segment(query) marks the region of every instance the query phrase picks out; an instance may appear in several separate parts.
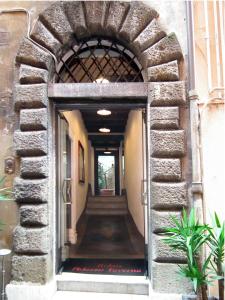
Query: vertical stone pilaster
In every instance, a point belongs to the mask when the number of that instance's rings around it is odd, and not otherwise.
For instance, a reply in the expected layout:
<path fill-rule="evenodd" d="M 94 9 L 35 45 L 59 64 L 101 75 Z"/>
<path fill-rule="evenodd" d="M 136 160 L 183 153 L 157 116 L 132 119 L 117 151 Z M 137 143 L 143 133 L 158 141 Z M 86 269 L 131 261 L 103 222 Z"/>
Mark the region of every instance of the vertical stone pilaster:
<path fill-rule="evenodd" d="M 180 277 L 177 285 L 178 280 L 176 275 L 166 276 L 165 270 L 172 270 L 174 273 L 177 268 L 176 263 L 180 264 L 185 263 L 185 257 L 179 252 L 173 252 L 163 243 L 159 233 L 163 231 L 163 227 L 169 225 L 171 215 L 180 216 L 182 208 L 187 206 L 187 187 L 183 173 L 181 161 L 186 152 L 186 143 L 184 130 L 180 128 L 179 111 L 179 106 L 185 103 L 185 85 L 181 82 L 159 82 L 155 83 L 149 83 L 149 98 L 148 100 L 151 105 L 150 110 L 150 137 L 149 160 L 151 160 L 149 189 L 150 191 L 150 204 L 151 211 L 150 215 L 151 223 L 151 231 L 149 235 L 150 249 L 152 249 L 151 262 L 151 275 L 154 290 L 161 292 L 183 293 L 191 291 L 191 287 L 185 279 L 182 283 Z"/>

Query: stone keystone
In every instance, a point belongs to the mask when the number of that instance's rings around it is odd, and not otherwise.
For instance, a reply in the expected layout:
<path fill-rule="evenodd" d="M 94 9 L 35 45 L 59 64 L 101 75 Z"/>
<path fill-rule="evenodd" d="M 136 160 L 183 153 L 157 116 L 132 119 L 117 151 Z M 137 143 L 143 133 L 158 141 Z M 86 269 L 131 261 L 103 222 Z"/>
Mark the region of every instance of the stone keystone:
<path fill-rule="evenodd" d="M 106 31 L 114 34 L 114 35 L 118 32 L 127 13 L 129 9 L 130 5 L 130 3 L 129 2 L 115 1 L 110 1 L 109 4 L 109 8 L 108 17 L 106 21 Z"/>
<path fill-rule="evenodd" d="M 109 1 L 84 1 L 84 4 L 86 12 L 86 24 L 87 22 L 88 31 L 92 34 L 103 34 L 105 31 L 104 23 L 106 14 L 107 10 L 108 12 Z"/>
<path fill-rule="evenodd" d="M 88 32 L 86 24 L 84 12 L 82 2 L 80 1 L 66 1 L 62 4 L 64 4 L 64 8 L 71 27 L 77 38 L 78 37 L 79 39 L 83 37 L 88 36 Z"/>

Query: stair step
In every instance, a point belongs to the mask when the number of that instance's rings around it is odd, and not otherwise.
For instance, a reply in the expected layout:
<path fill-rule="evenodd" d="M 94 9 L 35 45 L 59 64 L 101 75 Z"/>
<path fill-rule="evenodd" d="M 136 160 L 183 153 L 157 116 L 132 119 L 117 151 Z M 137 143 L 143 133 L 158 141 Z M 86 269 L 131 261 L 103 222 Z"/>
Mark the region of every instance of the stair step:
<path fill-rule="evenodd" d="M 121 203 L 115 203 L 109 202 L 111 203 L 94 202 L 88 202 L 87 204 L 87 208 L 92 208 L 96 209 L 100 208 L 105 209 L 125 209 L 127 208 L 127 204 L 123 202 Z"/>
<path fill-rule="evenodd" d="M 57 275 L 57 291 L 68 291 L 91 292 L 97 292 L 112 293 L 125 294 L 148 295 L 149 286 L 148 281 L 144 276 L 134 276 L 102 275 L 82 274 L 62 273 L 61 275 Z"/>
<path fill-rule="evenodd" d="M 107 202 L 126 202 L 126 198 L 123 196 L 107 196 L 109 197 L 101 196 L 91 196 L 88 198 L 88 202 L 89 201 L 93 202 L 91 201 Z"/>
<path fill-rule="evenodd" d="M 92 208 L 87 208 L 86 210 L 86 214 L 89 215 L 127 215 L 127 209 L 104 209 L 100 208 L 96 209 Z"/>

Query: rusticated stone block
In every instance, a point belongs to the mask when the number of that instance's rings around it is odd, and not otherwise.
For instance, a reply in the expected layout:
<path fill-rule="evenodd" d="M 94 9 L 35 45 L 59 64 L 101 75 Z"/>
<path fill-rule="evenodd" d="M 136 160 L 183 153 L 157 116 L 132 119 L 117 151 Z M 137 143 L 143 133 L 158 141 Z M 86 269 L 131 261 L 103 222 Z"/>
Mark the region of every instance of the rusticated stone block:
<path fill-rule="evenodd" d="M 39 108 L 46 107 L 48 102 L 47 91 L 47 85 L 45 84 L 35 84 L 31 85 L 16 85 L 15 90 L 15 105 L 16 109 L 25 108 Z"/>
<path fill-rule="evenodd" d="M 24 65 L 23 64 L 20 66 L 19 73 L 19 80 L 21 84 L 34 84 L 43 83 L 47 83 L 48 79 L 48 71 L 46 70 L 30 66 Z"/>
<path fill-rule="evenodd" d="M 47 28 L 39 21 L 37 21 L 31 33 L 31 36 L 35 41 L 43 46 L 55 54 L 57 54 L 61 47 L 62 46 L 60 42 L 53 36 L 51 32 L 49 32 Z"/>
<path fill-rule="evenodd" d="M 180 157 L 184 155 L 185 153 L 185 145 L 184 130 L 172 130 L 168 131 L 164 130 L 151 130 L 151 141 L 152 145 L 151 150 L 151 155 L 155 157 Z"/>
<path fill-rule="evenodd" d="M 186 261 L 185 255 L 183 251 L 179 250 L 175 250 L 168 246 L 163 240 L 166 237 L 164 236 L 158 236 L 160 235 L 153 234 L 152 237 L 152 258 L 154 261 L 167 262 L 173 261 L 178 263 L 183 262 L 185 263 Z"/>
<path fill-rule="evenodd" d="M 24 178 L 40 178 L 47 177 L 48 175 L 48 160 L 47 156 L 43 156 L 39 157 L 22 157 L 21 160 L 21 176 Z"/>
<path fill-rule="evenodd" d="M 83 7 L 82 2 L 80 1 L 67 1 L 63 3 L 64 5 L 65 12 L 69 21 L 71 27 L 73 31 L 78 38 L 81 38 L 88 35 Z"/>
<path fill-rule="evenodd" d="M 30 180 L 22 179 L 18 177 L 16 177 L 14 181 L 14 186 L 15 200 L 16 200 L 20 202 L 29 202 L 40 203 L 47 202 L 48 200 L 48 187 L 47 180 L 45 179 L 40 179 Z"/>
<path fill-rule="evenodd" d="M 157 42 L 161 39 L 166 36 L 166 34 L 164 30 L 162 29 L 161 28 L 157 20 L 158 19 L 153 19 L 148 25 L 138 36 L 134 41 L 133 45 L 134 45 L 136 49 L 139 53 L 142 52 L 149 47 Z"/>
<path fill-rule="evenodd" d="M 14 145 L 16 153 L 21 156 L 35 156 L 46 155 L 48 151 L 47 131 L 40 131 L 24 132 L 16 131 L 14 134 Z"/>
<path fill-rule="evenodd" d="M 26 228 L 21 226 L 17 226 L 14 231 L 13 244 L 14 249 L 15 253 L 20 254 L 33 254 L 31 253 L 40 254 L 47 254 L 49 250 L 49 231 L 47 227 L 37 228 Z"/>
<path fill-rule="evenodd" d="M 164 228 L 167 227 L 172 227 L 174 226 L 173 222 L 171 218 L 173 216 L 177 218 L 179 220 L 181 217 L 181 211 L 168 211 L 170 212 L 164 211 L 160 211 L 152 210 L 152 232 L 157 233 L 159 233 L 164 232 Z"/>
<path fill-rule="evenodd" d="M 179 108 L 177 107 L 151 107 L 151 114 L 150 112 L 151 118 L 151 129 L 178 129 L 179 127 Z"/>
<path fill-rule="evenodd" d="M 130 4 L 130 8 L 120 31 L 120 36 L 124 39 L 129 42 L 133 41 L 140 33 L 151 21 L 152 19 L 157 17 L 158 13 L 153 9 L 138 1 L 131 1 Z"/>
<path fill-rule="evenodd" d="M 12 280 L 19 282 L 30 282 L 35 283 L 42 284 L 46 283 L 49 278 L 50 272 L 49 263 L 49 259 L 48 255 L 33 256 L 19 255 L 14 255 L 12 259 Z"/>
<path fill-rule="evenodd" d="M 174 293 L 178 294 L 191 293 L 193 290 L 191 283 L 187 278 L 182 277 L 179 273 L 179 267 L 177 264 L 171 263 L 161 263 L 153 262 L 152 265 L 152 277 L 151 275 L 153 288 L 156 292 L 169 293 Z"/>
<path fill-rule="evenodd" d="M 24 205 L 20 206 L 20 224 L 23 226 L 44 226 L 48 225 L 48 213 L 47 204 L 41 204 L 39 205 Z"/>
<path fill-rule="evenodd" d="M 130 6 L 129 2 L 114 1 L 110 1 L 109 6 L 108 19 L 107 17 L 106 24 L 106 32 L 116 34 L 119 30 L 124 19 L 128 11 Z"/>
<path fill-rule="evenodd" d="M 177 61 L 173 61 L 168 63 L 167 63 L 156 66 L 150 67 L 147 69 L 148 73 L 148 79 L 150 82 L 159 81 L 175 81 L 179 80 L 179 71 Z"/>
<path fill-rule="evenodd" d="M 151 185 L 151 207 L 155 209 L 169 209 L 182 208 L 187 206 L 187 187 L 185 182 L 175 183 L 166 183 L 152 182 Z"/>
<path fill-rule="evenodd" d="M 181 179 L 181 166 L 180 159 L 165 159 L 151 158 L 151 176 L 152 180 L 161 181 L 180 181 Z"/>
<path fill-rule="evenodd" d="M 86 19 L 88 30 L 91 34 L 97 34 L 105 32 L 104 22 L 106 15 L 107 10 L 109 5 L 109 2 L 107 1 L 84 1 L 84 4 L 87 18 Z"/>
<path fill-rule="evenodd" d="M 35 130 L 45 130 L 47 127 L 47 109 L 45 108 L 41 108 L 43 109 L 22 109 L 20 112 L 20 129 L 25 131 L 28 130 L 30 131 Z"/>
<path fill-rule="evenodd" d="M 163 82 L 159 83 L 155 82 L 156 83 L 150 83 L 149 94 L 150 99 L 152 107 L 153 106 L 158 106 L 177 105 L 181 105 L 185 103 L 186 99 L 186 95 L 185 84 L 182 80 L 178 82 Z"/>
<path fill-rule="evenodd" d="M 72 30 L 64 10 L 63 2 L 61 1 L 57 1 L 48 7 L 44 12 L 40 14 L 40 19 L 42 22 L 55 37 L 63 44 L 67 44 L 70 40 L 72 36 Z"/>
<path fill-rule="evenodd" d="M 140 60 L 142 63 L 144 67 L 148 67 L 158 65 L 169 62 L 174 60 L 178 60 L 182 58 L 182 51 L 178 41 L 175 34 L 173 33 L 169 35 L 168 35 L 152 46 L 144 51 L 140 56 Z"/>
<path fill-rule="evenodd" d="M 34 44 L 30 41 L 28 39 L 24 38 L 17 53 L 16 60 L 18 62 L 37 67 L 39 68 L 50 69 L 53 60 L 50 54 L 46 52 L 39 47 Z"/>

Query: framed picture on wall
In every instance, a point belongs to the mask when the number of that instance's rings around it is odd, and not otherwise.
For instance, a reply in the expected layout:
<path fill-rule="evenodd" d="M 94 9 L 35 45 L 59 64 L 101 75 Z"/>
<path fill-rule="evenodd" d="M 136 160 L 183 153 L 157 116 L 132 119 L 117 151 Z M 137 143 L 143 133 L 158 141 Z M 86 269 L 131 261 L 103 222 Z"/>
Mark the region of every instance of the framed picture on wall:
<path fill-rule="evenodd" d="M 84 149 L 80 141 L 78 141 L 78 177 L 79 183 L 84 183 L 85 181 L 85 166 L 84 153 Z"/>

